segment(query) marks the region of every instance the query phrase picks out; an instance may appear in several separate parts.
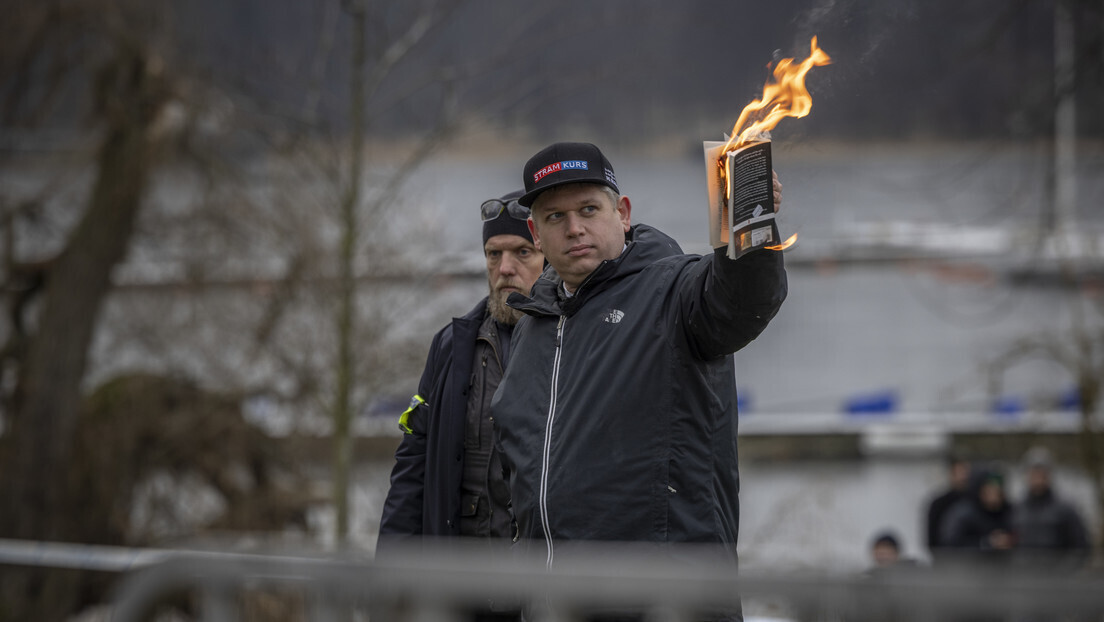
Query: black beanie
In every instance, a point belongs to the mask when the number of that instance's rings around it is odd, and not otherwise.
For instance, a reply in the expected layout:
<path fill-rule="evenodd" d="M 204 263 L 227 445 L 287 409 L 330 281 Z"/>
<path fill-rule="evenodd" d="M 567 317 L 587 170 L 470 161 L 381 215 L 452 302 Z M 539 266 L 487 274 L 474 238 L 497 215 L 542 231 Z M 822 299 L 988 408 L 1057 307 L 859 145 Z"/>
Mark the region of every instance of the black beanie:
<path fill-rule="evenodd" d="M 507 234 L 517 235 L 531 242 L 533 241 L 526 220 L 511 216 L 508 209 L 503 209 L 495 219 L 483 221 L 483 244 L 485 245 L 488 239 L 496 235 Z M 499 200 L 505 203 L 516 203 L 518 198 L 525 193 L 518 189 L 503 196 Z"/>

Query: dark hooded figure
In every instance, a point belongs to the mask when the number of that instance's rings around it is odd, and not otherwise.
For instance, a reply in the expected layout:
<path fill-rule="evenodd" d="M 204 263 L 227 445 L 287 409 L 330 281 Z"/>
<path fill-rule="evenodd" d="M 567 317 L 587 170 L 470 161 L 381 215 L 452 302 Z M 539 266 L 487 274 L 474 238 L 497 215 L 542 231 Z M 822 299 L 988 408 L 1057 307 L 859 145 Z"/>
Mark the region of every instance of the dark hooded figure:
<path fill-rule="evenodd" d="M 928 503 L 926 518 L 926 544 L 931 555 L 933 564 L 941 562 L 943 554 L 947 549 L 947 544 L 941 540 L 942 523 L 948 512 L 955 504 L 969 496 L 972 468 L 970 461 L 960 455 L 953 455 L 948 462 L 948 487 Z"/>
<path fill-rule="evenodd" d="M 967 563 L 1006 564 L 1015 543 L 1012 526 L 1012 510 L 1005 493 L 1003 477 L 995 470 L 982 468 L 977 470 L 972 476 L 968 495 L 949 509 L 943 519 L 940 537 L 949 554 L 954 554 L 954 559 Z"/>
<path fill-rule="evenodd" d="M 1027 490 L 1024 499 L 1014 507 L 1013 518 L 1018 547 L 1016 562 L 1026 570 L 1037 572 L 1073 572 L 1084 566 L 1091 553 L 1091 545 L 1084 523 L 1073 505 L 1055 493 L 1052 483 L 1053 458 L 1045 448 L 1035 447 L 1028 451 L 1025 458 Z"/>

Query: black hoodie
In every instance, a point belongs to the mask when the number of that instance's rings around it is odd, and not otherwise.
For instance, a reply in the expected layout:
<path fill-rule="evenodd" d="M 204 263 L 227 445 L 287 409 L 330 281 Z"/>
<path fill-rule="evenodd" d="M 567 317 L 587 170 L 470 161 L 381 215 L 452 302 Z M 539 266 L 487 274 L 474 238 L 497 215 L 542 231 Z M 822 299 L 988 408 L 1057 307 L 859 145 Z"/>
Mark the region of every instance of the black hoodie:
<path fill-rule="evenodd" d="M 946 547 L 956 549 L 962 553 L 982 553 L 981 557 L 974 556 L 977 560 L 1006 561 L 1010 552 L 1006 549 L 993 547 L 993 535 L 1000 532 L 1012 535 L 1012 512 L 1005 493 L 1002 478 L 992 470 L 980 469 L 972 475 L 968 494 L 948 510 L 944 518 L 942 530 L 942 541 Z M 1003 499 L 998 507 L 987 507 L 983 504 L 980 496 L 983 485 L 994 480 L 1000 485 Z"/>
<path fill-rule="evenodd" d="M 535 285 L 530 298 L 513 293 L 508 303 L 526 313 L 515 329 L 511 362 L 492 404 L 500 452 L 510 475 L 512 503 L 521 538 L 543 544 L 551 564 L 558 542 L 576 540 L 721 543 L 734 551 L 738 533 L 737 402 L 733 354 L 759 335 L 778 310 L 788 291 L 781 252 L 759 251 L 731 261 L 721 248 L 710 256 L 686 255 L 670 237 L 646 225 L 637 225 L 627 234 L 627 247 L 618 258 L 601 263 L 569 299 L 563 294 L 562 279 L 549 267 Z"/>

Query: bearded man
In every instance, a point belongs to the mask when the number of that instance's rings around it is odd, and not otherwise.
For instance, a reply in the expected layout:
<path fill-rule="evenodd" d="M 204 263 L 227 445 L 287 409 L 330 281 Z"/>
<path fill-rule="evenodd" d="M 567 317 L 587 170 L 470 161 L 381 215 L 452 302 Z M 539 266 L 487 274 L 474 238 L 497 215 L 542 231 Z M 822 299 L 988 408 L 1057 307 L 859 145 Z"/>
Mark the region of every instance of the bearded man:
<path fill-rule="evenodd" d="M 512 331 L 522 313 L 506 305 L 506 298 L 515 291 L 527 295 L 544 268 L 544 256 L 535 246 L 527 224 L 529 209 L 517 203 L 521 190 L 482 203 L 483 241 L 490 294 L 465 315 L 454 319 L 434 336 L 417 393 L 399 421 L 404 434 L 398 449 L 380 525 L 380 543 L 413 536 L 503 538 L 514 536 L 507 489 L 494 441 L 489 405 L 501 379 L 509 357 Z"/>

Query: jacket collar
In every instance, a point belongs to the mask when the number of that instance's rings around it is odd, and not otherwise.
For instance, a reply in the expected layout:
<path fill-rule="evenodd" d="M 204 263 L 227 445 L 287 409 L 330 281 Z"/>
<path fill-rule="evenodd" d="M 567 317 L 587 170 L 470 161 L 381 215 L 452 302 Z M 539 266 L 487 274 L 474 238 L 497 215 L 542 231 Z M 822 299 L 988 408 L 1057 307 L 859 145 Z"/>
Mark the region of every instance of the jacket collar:
<path fill-rule="evenodd" d="M 508 305 L 531 315 L 573 315 L 589 298 L 606 289 L 619 280 L 639 272 L 662 258 L 682 254 L 682 250 L 674 240 L 657 229 L 645 224 L 632 226 L 626 234 L 626 247 L 617 258 L 603 261 L 580 285 L 571 298 L 564 296 L 562 279 L 552 266 L 548 266 L 532 288 L 531 297 L 515 292 L 507 300 Z"/>

